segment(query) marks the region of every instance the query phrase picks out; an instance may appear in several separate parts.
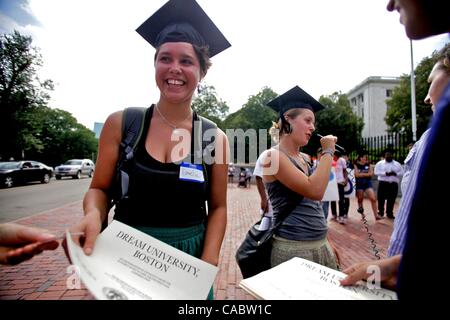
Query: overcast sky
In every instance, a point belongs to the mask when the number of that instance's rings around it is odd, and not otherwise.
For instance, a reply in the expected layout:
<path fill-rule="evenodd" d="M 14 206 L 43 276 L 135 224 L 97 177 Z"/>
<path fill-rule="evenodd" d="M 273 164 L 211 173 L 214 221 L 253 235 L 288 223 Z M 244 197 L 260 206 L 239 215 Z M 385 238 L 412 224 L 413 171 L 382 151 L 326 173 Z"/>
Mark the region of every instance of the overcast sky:
<path fill-rule="evenodd" d="M 316 98 L 338 91 L 345 93 L 370 76 L 399 76 L 410 71 L 410 46 L 397 12 L 389 13 L 386 9 L 387 0 L 314 0 L 197 0 L 233 46 L 212 59 L 213 64 L 204 82 L 214 86 L 220 98 L 228 103 L 231 112 L 237 110 L 264 87 L 269 86 L 280 95 L 297 84 Z M 134 31 L 137 27 L 167 1 L 160 0 L 0 0 L 0 29 L 2 33 L 16 29 L 33 37 L 35 46 L 40 48 L 45 64 L 40 71 L 41 78 L 54 80 L 55 86 L 49 106 L 69 111 L 82 123 L 92 130 L 94 122 L 103 122 L 110 113 L 128 106 L 147 106 L 158 100 L 159 93 L 154 81 L 153 48 Z M 447 35 L 413 42 L 415 64 L 450 40 Z"/>

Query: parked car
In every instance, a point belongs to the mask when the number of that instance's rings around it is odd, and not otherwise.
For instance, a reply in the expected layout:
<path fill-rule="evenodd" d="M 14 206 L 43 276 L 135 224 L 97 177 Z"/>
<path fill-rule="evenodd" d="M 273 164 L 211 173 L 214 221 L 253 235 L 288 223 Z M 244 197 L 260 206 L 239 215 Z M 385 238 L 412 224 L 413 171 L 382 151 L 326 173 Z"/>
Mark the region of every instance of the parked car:
<path fill-rule="evenodd" d="M 75 179 L 80 179 L 81 175 L 86 175 L 92 177 L 95 170 L 95 165 L 91 160 L 87 159 L 72 159 L 67 161 L 63 164 L 55 168 L 55 176 L 58 181 L 65 176 L 70 176 Z"/>
<path fill-rule="evenodd" d="M 25 183 L 33 181 L 40 181 L 43 183 L 49 183 L 51 178 L 53 175 L 53 168 L 46 165 L 40 162 L 34 161 L 10 161 L 8 162 L 0 162 L 0 176 L 1 186 L 8 188 L 18 184 Z"/>

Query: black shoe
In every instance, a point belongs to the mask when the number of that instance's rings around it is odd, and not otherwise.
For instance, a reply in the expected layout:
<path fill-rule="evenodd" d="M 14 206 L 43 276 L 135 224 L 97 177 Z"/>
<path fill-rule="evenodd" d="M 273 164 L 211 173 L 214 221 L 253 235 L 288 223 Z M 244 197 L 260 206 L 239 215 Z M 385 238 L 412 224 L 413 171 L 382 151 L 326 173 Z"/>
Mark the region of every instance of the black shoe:
<path fill-rule="evenodd" d="M 387 218 L 394 220 L 396 218 L 392 215 L 388 215 Z"/>
<path fill-rule="evenodd" d="M 359 207 L 357 210 L 357 212 L 361 214 L 365 212 L 364 211 L 363 207 Z"/>

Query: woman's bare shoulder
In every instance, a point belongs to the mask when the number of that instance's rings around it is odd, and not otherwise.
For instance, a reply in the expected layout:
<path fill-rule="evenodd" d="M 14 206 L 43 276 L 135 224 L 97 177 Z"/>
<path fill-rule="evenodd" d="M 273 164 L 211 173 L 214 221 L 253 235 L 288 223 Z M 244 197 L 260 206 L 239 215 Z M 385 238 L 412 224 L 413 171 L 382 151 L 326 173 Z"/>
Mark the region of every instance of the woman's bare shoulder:
<path fill-rule="evenodd" d="M 100 140 L 104 140 L 102 138 L 107 138 L 108 141 L 112 138 L 117 141 L 121 141 L 122 120 L 123 114 L 123 110 L 121 110 L 113 113 L 108 116 L 105 122 L 101 133 Z"/>

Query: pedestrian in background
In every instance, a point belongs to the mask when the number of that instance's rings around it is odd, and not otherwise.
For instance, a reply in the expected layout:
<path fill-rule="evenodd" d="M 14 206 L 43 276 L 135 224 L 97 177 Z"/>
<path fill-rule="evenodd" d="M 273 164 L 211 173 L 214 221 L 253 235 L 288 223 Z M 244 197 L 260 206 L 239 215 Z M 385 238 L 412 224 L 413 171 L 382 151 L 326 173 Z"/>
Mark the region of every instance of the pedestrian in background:
<path fill-rule="evenodd" d="M 364 194 L 366 194 L 371 204 L 372 209 L 375 221 L 382 219 L 382 217 L 378 215 L 377 211 L 377 203 L 375 194 L 372 183 L 373 169 L 368 160 L 368 154 L 361 152 L 358 156 L 354 166 L 355 181 L 356 187 L 356 194 L 358 202 L 358 207 L 357 211 L 362 214 L 364 211 L 363 202 L 364 198 Z"/>
<path fill-rule="evenodd" d="M 259 156 L 255 164 L 255 167 L 253 173 L 255 177 L 257 189 L 260 197 L 260 212 L 261 216 L 268 218 L 261 223 L 261 230 L 266 230 L 272 223 L 273 213 L 273 209 L 271 204 L 262 178 L 263 176 L 263 168 L 262 159 L 265 157 L 264 152 L 268 152 L 266 150 Z"/>
<path fill-rule="evenodd" d="M 234 165 L 231 161 L 228 167 L 228 183 L 231 183 L 232 184 L 234 180 L 234 177 L 235 169 Z"/>
<path fill-rule="evenodd" d="M 329 219 L 328 218 L 328 216 L 330 204 L 331 201 L 323 201 L 322 199 L 321 203 L 324 214 L 325 220 Z M 320 161 L 322 150 L 322 148 L 318 148 L 315 161 L 313 163 L 312 172 L 315 172 Z M 336 220 L 336 217 L 333 216 L 333 219 Z"/>
<path fill-rule="evenodd" d="M 347 168 L 347 163 L 345 159 L 344 159 L 339 151 L 335 151 L 334 158 L 336 162 L 336 179 L 338 187 L 339 199 L 338 203 L 339 211 L 338 222 L 342 224 L 346 224 L 349 209 L 347 203 L 344 193 L 345 193 L 344 189 L 348 181 Z"/>
<path fill-rule="evenodd" d="M 397 198 L 399 182 L 403 173 L 403 169 L 400 163 L 393 159 L 393 153 L 389 150 L 384 151 L 384 159 L 376 163 L 374 172 L 378 180 L 378 189 L 377 193 L 378 203 L 378 215 L 383 217 L 386 209 L 387 218 L 394 219 L 394 214 L 393 210 L 396 199 Z"/>

